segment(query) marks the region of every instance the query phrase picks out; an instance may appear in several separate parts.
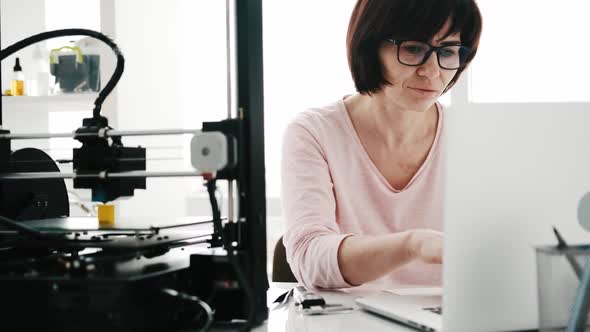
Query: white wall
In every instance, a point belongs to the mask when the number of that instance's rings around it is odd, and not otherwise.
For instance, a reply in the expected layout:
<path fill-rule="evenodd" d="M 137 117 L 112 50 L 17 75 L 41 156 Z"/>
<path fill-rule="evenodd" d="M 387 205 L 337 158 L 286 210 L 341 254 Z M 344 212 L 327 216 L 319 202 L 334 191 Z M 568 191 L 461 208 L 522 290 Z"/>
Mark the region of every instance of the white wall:
<path fill-rule="evenodd" d="M 193 1 L 187 0 L 157 1 L 132 0 L 115 2 L 117 44 L 121 46 L 126 59 L 125 73 L 118 87 L 118 129 L 200 128 L 202 121 L 221 121 L 226 115 L 225 32 L 224 1 Z M 146 215 L 168 217 L 181 216 L 187 213 L 205 215 L 211 214 L 208 205 L 203 208 L 187 207 L 187 195 L 198 197 L 200 193 L 204 194 L 201 178 L 169 178 L 165 179 L 148 179 L 148 190 L 137 191 L 132 200 L 121 202 L 121 215 Z M 148 158 L 176 158 L 177 160 L 147 162 L 149 170 L 172 170 L 189 169 L 187 144 L 189 137 L 175 136 L 159 136 L 154 138 L 124 139 L 126 145 L 139 144 L 148 147 Z"/>
<path fill-rule="evenodd" d="M 31 35 L 43 32 L 45 28 L 45 15 L 44 10 L 45 4 L 45 0 L 0 0 L 1 38 L 1 45 L 3 49 Z M 32 67 L 32 48 L 29 47 L 14 55 L 7 58 L 2 61 L 2 91 L 10 88 L 10 80 L 16 56 L 20 57 L 21 65 L 25 74 L 28 68 Z"/>
<path fill-rule="evenodd" d="M 174 26 L 176 11 L 176 3 L 164 1 L 145 1 L 133 0 L 115 2 L 116 41 L 121 48 L 125 57 L 125 71 L 117 88 L 118 96 L 117 103 L 118 115 L 117 128 L 129 130 L 146 129 L 177 128 L 181 125 L 178 82 L 179 68 L 175 55 L 181 50 Z M 137 215 L 156 216 L 167 216 L 184 214 L 184 193 L 178 190 L 186 179 L 148 179 L 148 190 L 137 190 L 133 198 L 120 203 L 119 212 L 121 216 Z M 182 141 L 177 137 L 158 136 L 156 137 L 124 138 L 123 143 L 129 146 L 140 145 L 148 148 L 148 158 L 172 156 L 181 149 Z M 178 163 L 163 161 L 161 162 L 148 162 L 148 169 L 166 170 Z M 156 147 L 171 147 L 165 150 L 155 150 Z"/>
<path fill-rule="evenodd" d="M 1 36 L 1 45 L 3 49 L 31 35 L 43 32 L 45 24 L 44 7 L 44 0 L 1 0 L 0 4 Z M 47 131 L 48 125 L 48 115 L 42 108 L 37 108 L 5 103 L 3 110 L 3 127 L 13 131 Z M 20 58 L 21 67 L 26 76 L 33 67 L 32 47 L 28 47 L 3 60 L 1 64 L 2 75 L 1 86 L 2 92 L 9 88 L 16 56 Z M 30 143 L 47 148 L 48 144 L 46 140 L 36 140 L 34 141 L 14 141 L 11 145 L 14 149 L 29 146 Z"/>

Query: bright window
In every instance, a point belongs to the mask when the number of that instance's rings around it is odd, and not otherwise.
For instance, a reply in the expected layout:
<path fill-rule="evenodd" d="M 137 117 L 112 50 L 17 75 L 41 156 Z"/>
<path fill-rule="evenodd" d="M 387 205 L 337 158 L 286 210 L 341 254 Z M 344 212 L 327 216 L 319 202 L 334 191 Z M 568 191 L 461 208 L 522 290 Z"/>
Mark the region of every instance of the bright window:
<path fill-rule="evenodd" d="M 484 24 L 480 48 L 472 67 L 471 101 L 476 102 L 579 102 L 590 101 L 590 92 L 587 79 L 590 75 L 590 67 L 587 63 L 590 53 L 590 43 L 588 43 L 590 2 L 578 0 L 549 1 L 529 0 L 480 0 L 478 3 L 482 12 Z"/>

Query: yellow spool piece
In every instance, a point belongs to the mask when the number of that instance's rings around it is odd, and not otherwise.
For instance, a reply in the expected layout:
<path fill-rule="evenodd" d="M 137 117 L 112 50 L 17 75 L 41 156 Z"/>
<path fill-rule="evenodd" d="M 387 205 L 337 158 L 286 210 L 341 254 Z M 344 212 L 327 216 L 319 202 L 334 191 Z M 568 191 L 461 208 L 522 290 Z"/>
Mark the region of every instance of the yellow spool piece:
<path fill-rule="evenodd" d="M 115 221 L 115 207 L 114 205 L 110 205 L 104 204 L 106 205 L 99 205 L 98 208 L 98 216 L 99 224 L 102 226 L 110 226 L 114 225 Z"/>

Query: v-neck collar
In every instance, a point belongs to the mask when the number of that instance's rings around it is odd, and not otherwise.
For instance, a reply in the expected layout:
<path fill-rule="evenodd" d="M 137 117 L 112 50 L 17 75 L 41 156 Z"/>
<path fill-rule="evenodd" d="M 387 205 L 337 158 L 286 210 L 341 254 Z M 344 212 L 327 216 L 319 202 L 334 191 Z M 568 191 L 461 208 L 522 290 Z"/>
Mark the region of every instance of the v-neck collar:
<path fill-rule="evenodd" d="M 442 129 L 443 119 L 443 113 L 440 105 L 437 101 L 435 104 L 438 114 L 437 127 L 435 137 L 425 160 L 417 171 L 403 189 L 399 189 L 393 188 L 374 163 L 369 156 L 361 141 L 349 115 L 348 111 L 344 102 L 344 98 L 339 100 L 339 105 L 345 119 L 346 125 L 351 133 L 351 135 L 359 151 L 361 156 L 367 164 L 389 190 L 395 193 L 400 193 L 409 189 L 410 187 L 429 165 L 435 153 L 438 148 L 438 144 Z"/>

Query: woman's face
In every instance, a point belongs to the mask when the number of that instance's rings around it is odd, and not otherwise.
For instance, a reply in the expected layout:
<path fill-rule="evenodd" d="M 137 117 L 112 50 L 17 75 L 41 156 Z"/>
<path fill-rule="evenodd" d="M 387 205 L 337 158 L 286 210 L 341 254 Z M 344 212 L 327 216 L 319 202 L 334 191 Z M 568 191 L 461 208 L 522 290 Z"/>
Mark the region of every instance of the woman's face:
<path fill-rule="evenodd" d="M 385 86 L 381 92 L 389 101 L 404 109 L 416 111 L 424 111 L 430 108 L 441 94 L 455 75 L 458 70 L 450 70 L 439 67 L 436 52 L 432 52 L 427 60 L 423 65 L 417 66 L 408 66 L 399 62 L 397 56 L 398 46 L 391 43 L 385 43 L 380 50 L 380 55 L 385 71 L 384 76 L 392 84 Z M 455 42 L 460 43 L 460 36 L 458 33 L 441 40 L 447 28 L 446 25 L 429 43 L 433 46 L 437 46 L 447 42 Z"/>

